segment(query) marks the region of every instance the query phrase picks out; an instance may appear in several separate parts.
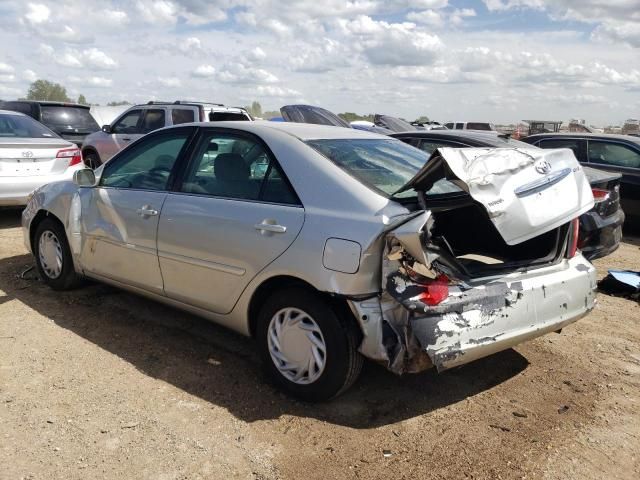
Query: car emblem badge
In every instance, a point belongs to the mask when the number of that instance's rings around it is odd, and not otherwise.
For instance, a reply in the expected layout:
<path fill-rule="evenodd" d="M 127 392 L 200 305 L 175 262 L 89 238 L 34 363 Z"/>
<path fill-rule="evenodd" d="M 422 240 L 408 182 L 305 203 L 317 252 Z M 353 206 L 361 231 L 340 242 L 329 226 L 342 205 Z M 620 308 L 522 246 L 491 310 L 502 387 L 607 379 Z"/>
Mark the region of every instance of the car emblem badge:
<path fill-rule="evenodd" d="M 23 151 L 22 153 L 22 157 L 25 158 L 32 158 L 33 156 L 33 152 L 31 151 Z"/>
<path fill-rule="evenodd" d="M 543 160 L 536 162 L 534 165 L 535 170 L 542 175 L 547 174 L 551 171 L 551 165 L 548 161 L 544 160 Z"/>

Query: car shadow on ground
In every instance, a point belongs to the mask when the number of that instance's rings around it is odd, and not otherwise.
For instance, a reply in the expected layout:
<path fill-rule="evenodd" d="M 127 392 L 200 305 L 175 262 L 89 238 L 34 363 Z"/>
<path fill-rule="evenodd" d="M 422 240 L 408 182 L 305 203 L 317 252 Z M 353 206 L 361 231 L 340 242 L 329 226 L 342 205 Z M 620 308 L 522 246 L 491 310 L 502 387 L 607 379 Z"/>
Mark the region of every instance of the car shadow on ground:
<path fill-rule="evenodd" d="M 15 228 L 21 226 L 21 220 L 22 208 L 14 207 L 0 207 L 0 230 L 5 229 Z"/>
<path fill-rule="evenodd" d="M 331 402 L 313 406 L 287 397 L 269 384 L 262 372 L 252 340 L 189 314 L 111 287 L 94 283 L 70 292 L 55 292 L 38 280 L 34 270 L 20 278 L 20 273 L 33 262 L 29 254 L 0 259 L 0 288 L 7 295 L 0 298 L 1 303 L 15 299 L 47 318 L 136 367 L 142 373 L 169 383 L 206 401 L 224 408 L 241 420 L 250 422 L 288 415 L 316 418 L 330 423 L 356 428 L 368 428 L 390 424 L 428 413 L 478 394 L 512 378 L 524 370 L 528 364 L 525 358 L 513 350 L 508 350 L 458 369 L 438 374 L 433 371 L 397 377 L 378 365 L 368 363 L 358 382 L 345 394 Z"/>

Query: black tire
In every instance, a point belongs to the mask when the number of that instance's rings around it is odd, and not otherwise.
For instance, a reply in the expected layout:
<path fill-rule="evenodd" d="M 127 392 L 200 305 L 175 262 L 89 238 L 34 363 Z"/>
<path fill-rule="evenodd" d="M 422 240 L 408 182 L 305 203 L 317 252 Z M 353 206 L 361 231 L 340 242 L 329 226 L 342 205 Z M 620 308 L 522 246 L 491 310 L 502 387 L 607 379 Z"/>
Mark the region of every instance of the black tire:
<path fill-rule="evenodd" d="M 359 343 L 360 333 L 354 322 L 347 318 L 342 318 L 320 294 L 300 287 L 279 290 L 265 302 L 259 314 L 256 332 L 260 356 L 267 373 L 276 385 L 289 394 L 305 401 L 314 402 L 324 401 L 337 396 L 349 388 L 356 380 L 362 368 L 364 358 L 357 350 Z M 269 350 L 269 326 L 275 314 L 286 308 L 295 308 L 301 310 L 310 316 L 320 329 L 326 346 L 325 367 L 321 374 L 313 383 L 299 384 L 287 378 L 278 370 Z"/>
<path fill-rule="evenodd" d="M 56 221 L 50 218 L 45 218 L 37 227 L 34 237 L 33 248 L 37 269 L 42 281 L 55 290 L 68 290 L 76 288 L 82 284 L 82 278 L 75 272 L 71 253 L 64 228 Z M 62 259 L 62 267 L 58 275 L 53 277 L 51 273 L 47 273 L 47 268 L 43 263 L 40 257 L 40 240 L 43 235 L 48 235 L 50 234 L 54 235 L 60 247 Z"/>
<path fill-rule="evenodd" d="M 83 153 L 83 157 L 85 165 L 90 168 L 95 170 L 95 169 L 99 167 L 102 163 L 99 156 L 96 152 L 91 151 L 87 151 L 89 152 Z"/>

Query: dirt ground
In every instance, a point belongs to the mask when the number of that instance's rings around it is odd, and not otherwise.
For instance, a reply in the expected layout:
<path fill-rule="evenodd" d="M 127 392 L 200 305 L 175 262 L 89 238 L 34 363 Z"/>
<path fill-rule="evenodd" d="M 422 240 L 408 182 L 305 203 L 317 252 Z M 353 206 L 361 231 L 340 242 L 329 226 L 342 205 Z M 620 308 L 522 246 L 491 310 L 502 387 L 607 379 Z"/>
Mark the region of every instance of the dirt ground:
<path fill-rule="evenodd" d="M 374 365 L 367 365 L 359 381 L 349 392 L 331 403 L 310 406 L 287 398 L 265 382 L 251 341 L 195 317 L 106 286 L 92 285 L 73 292 L 55 293 L 40 283 L 32 271 L 18 277 L 33 261 L 24 249 L 17 212 L 0 211 L 0 479 L 100 479 L 105 478 L 168 479 L 337 479 L 346 478 L 403 479 L 415 478 L 640 479 L 640 305 L 633 301 L 599 294 L 599 305 L 591 315 L 564 330 L 444 374 L 427 373 L 399 378 Z M 640 239 L 626 237 L 618 252 L 595 263 L 602 277 L 608 268 L 640 269 Z"/>

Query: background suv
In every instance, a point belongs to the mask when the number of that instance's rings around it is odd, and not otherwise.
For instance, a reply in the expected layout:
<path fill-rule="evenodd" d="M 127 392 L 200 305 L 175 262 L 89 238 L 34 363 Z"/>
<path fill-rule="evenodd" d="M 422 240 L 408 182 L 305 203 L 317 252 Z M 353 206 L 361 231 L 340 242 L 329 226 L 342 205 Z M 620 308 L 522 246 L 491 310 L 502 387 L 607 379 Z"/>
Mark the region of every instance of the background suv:
<path fill-rule="evenodd" d="M 90 107 L 86 105 L 47 101 L 20 101 L 10 101 L 0 102 L 0 109 L 14 111 L 22 113 L 31 117 L 43 124 L 62 138 L 81 146 L 86 136 L 99 130 L 99 126 L 93 117 L 90 113 Z"/>
<path fill-rule="evenodd" d="M 83 158 L 89 167 L 96 168 L 108 160 L 119 151 L 137 139 L 150 132 L 167 126 L 200 121 L 252 121 L 251 117 L 245 109 L 236 107 L 227 107 L 221 104 L 188 101 L 162 102 L 151 101 L 146 104 L 133 106 L 124 112 L 109 125 L 104 125 L 101 130 L 87 137 L 82 147 Z"/>

